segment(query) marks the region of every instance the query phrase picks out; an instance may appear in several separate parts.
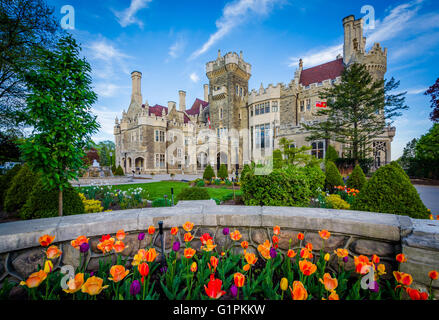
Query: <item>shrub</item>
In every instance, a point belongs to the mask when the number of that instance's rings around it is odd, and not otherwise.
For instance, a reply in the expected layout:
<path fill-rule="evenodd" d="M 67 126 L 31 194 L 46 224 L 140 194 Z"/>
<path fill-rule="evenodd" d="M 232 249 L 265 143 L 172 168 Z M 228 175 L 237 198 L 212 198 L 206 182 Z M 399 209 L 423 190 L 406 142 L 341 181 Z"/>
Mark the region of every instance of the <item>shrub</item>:
<path fill-rule="evenodd" d="M 406 174 L 396 161 L 392 161 L 390 164 L 380 167 L 366 183 L 353 204 L 353 208 L 358 210 L 396 214 L 401 215 L 407 215 L 413 218 L 429 218 L 430 213 L 421 200 L 417 191 Z"/>
<path fill-rule="evenodd" d="M 326 161 L 325 176 L 325 187 L 329 192 L 333 192 L 335 186 L 344 186 L 344 182 L 341 175 L 334 162 L 330 161 Z"/>
<path fill-rule="evenodd" d="M 244 179 L 242 178 L 248 173 L 252 173 L 253 171 L 253 166 L 249 166 L 248 164 L 245 164 L 241 173 L 240 178 L 240 179 Z"/>
<path fill-rule="evenodd" d="M 56 189 L 48 190 L 44 188 L 41 179 L 38 179 L 38 181 L 35 185 L 24 206 L 20 209 L 19 214 L 22 219 L 32 219 L 58 216 L 58 190 Z M 63 215 L 68 215 L 81 214 L 85 212 L 84 206 L 78 193 L 71 185 L 63 190 Z"/>
<path fill-rule="evenodd" d="M 329 145 L 326 152 L 325 159 L 325 160 L 335 162 L 339 157 L 337 152 L 333 146 Z"/>
<path fill-rule="evenodd" d="M 364 186 L 367 181 L 366 177 L 361 168 L 359 165 L 356 165 L 354 169 L 346 182 L 347 187 L 352 188 L 359 190 Z"/>
<path fill-rule="evenodd" d="M 79 196 L 84 206 L 84 212 L 87 213 L 91 213 L 102 212 L 104 208 L 102 207 L 101 202 L 102 201 L 96 200 L 87 200 L 83 193 L 79 193 Z"/>
<path fill-rule="evenodd" d="M 215 185 L 219 186 L 220 185 L 220 181 L 222 180 L 218 179 L 215 179 L 214 182 Z"/>
<path fill-rule="evenodd" d="M 242 198 L 246 205 L 286 206 L 308 206 L 310 202 L 310 198 L 312 194 L 307 176 L 304 169 L 295 166 L 291 166 L 281 169 L 274 169 L 269 175 L 255 175 L 250 171 L 244 175 L 241 181 Z"/>
<path fill-rule="evenodd" d="M 169 199 L 161 198 L 157 198 L 152 201 L 152 207 L 167 207 L 171 206 L 171 201 Z"/>
<path fill-rule="evenodd" d="M 218 177 L 223 180 L 227 178 L 228 177 L 228 173 L 227 168 L 225 164 L 221 164 L 217 174 Z"/>
<path fill-rule="evenodd" d="M 282 168 L 283 164 L 282 153 L 282 151 L 278 149 L 275 149 L 273 152 L 273 169 L 278 169 Z"/>
<path fill-rule="evenodd" d="M 197 181 L 195 185 L 197 187 L 204 187 L 205 185 L 205 184 L 204 180 L 201 180 L 201 179 Z"/>
<path fill-rule="evenodd" d="M 210 198 L 208 191 L 206 189 L 197 187 L 192 187 L 190 188 L 184 188 L 177 197 L 178 200 L 209 200 Z"/>
<path fill-rule="evenodd" d="M 124 172 L 121 166 L 119 165 L 116 170 L 115 169 L 114 175 L 119 176 L 123 176 L 124 174 Z"/>
<path fill-rule="evenodd" d="M 313 197 L 317 197 L 319 193 L 323 190 L 325 183 L 325 173 L 321 170 L 319 166 L 305 166 L 303 169 L 305 172 L 309 181 L 310 190 L 312 194 Z"/>
<path fill-rule="evenodd" d="M 208 165 L 207 165 L 203 173 L 203 179 L 207 180 L 211 180 L 214 176 L 215 178 L 215 174 L 210 164 Z"/>
<path fill-rule="evenodd" d="M 10 186 L 6 193 L 4 201 L 4 207 L 7 212 L 13 212 L 17 211 L 24 205 L 34 186 L 38 179 L 38 175 L 32 172 L 27 164 L 24 164 L 13 178 Z"/>
<path fill-rule="evenodd" d="M 115 164 L 114 163 L 111 167 L 111 172 L 112 170 L 113 175 L 115 175 L 117 169 L 116 168 Z"/>
<path fill-rule="evenodd" d="M 7 191 L 11 185 L 11 183 L 14 177 L 19 171 L 21 167 L 21 165 L 15 165 L 14 167 L 7 171 L 6 175 L 1 175 L 0 178 L 0 208 L 3 207 L 4 201 L 6 194 Z"/>
<path fill-rule="evenodd" d="M 325 198 L 326 204 L 328 208 L 339 209 L 350 209 L 350 205 L 337 194 L 331 194 Z"/>

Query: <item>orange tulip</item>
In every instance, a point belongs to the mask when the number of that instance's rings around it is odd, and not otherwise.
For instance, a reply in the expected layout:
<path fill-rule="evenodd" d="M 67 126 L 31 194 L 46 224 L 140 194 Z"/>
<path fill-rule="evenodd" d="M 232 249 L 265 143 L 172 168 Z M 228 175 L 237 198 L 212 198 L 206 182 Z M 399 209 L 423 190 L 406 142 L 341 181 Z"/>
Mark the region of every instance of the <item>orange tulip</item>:
<path fill-rule="evenodd" d="M 369 258 L 363 255 L 359 255 L 361 256 L 354 256 L 354 261 L 356 269 L 356 272 L 363 275 L 368 273 L 369 271 L 369 266 L 372 266 L 372 262 L 369 261 Z"/>
<path fill-rule="evenodd" d="M 88 278 L 86 282 L 82 285 L 81 290 L 84 293 L 86 293 L 93 296 L 93 295 L 97 295 L 102 292 L 102 290 L 107 288 L 108 286 L 109 285 L 103 286 L 102 287 L 103 281 L 103 279 L 95 276 Z"/>
<path fill-rule="evenodd" d="M 84 243 L 88 243 L 89 242 L 89 238 L 87 238 L 83 235 L 78 237 L 77 238 L 77 239 L 71 241 L 71 245 L 76 249 L 79 250 L 81 245 Z"/>
<path fill-rule="evenodd" d="M 203 234 L 200 238 L 200 240 L 202 244 L 207 244 L 205 243 L 209 240 L 213 240 L 211 236 L 207 233 Z"/>
<path fill-rule="evenodd" d="M 125 244 L 121 241 L 116 241 L 114 245 L 113 244 L 113 248 L 116 253 L 120 253 L 121 252 L 126 248 Z"/>
<path fill-rule="evenodd" d="M 197 270 L 197 263 L 194 261 L 191 265 L 190 269 L 191 271 L 191 272 L 195 273 Z"/>
<path fill-rule="evenodd" d="M 396 271 L 394 271 L 393 274 L 397 282 L 405 286 L 409 286 L 412 284 L 413 280 L 412 276 L 410 274 L 402 272 Z"/>
<path fill-rule="evenodd" d="M 110 273 L 112 277 L 108 278 L 110 280 L 116 283 L 124 279 L 127 274 L 128 276 L 129 270 L 125 270 L 125 267 L 121 265 L 115 265 L 111 267 L 110 272 Z"/>
<path fill-rule="evenodd" d="M 429 295 L 428 294 L 427 292 L 421 292 L 415 289 L 413 289 L 408 287 L 407 286 L 406 291 L 409 295 L 412 300 L 427 300 Z"/>
<path fill-rule="evenodd" d="M 45 247 L 50 245 L 53 241 L 55 238 L 55 236 L 51 236 L 46 234 L 46 235 L 41 236 L 39 239 L 39 241 L 40 245 Z"/>
<path fill-rule="evenodd" d="M 331 234 L 328 230 L 322 230 L 320 231 L 319 232 L 319 236 L 324 240 L 330 239 L 329 238 Z"/>
<path fill-rule="evenodd" d="M 372 257 L 372 262 L 376 264 L 378 264 L 380 262 L 380 258 L 376 255 L 374 254 Z"/>
<path fill-rule="evenodd" d="M 54 259 L 58 257 L 62 254 L 62 251 L 59 250 L 57 246 L 53 245 L 46 250 L 46 255 L 48 259 Z"/>
<path fill-rule="evenodd" d="M 184 236 L 184 240 L 185 242 L 189 242 L 195 237 L 190 234 L 192 233 L 187 232 L 189 233 L 185 233 Z"/>
<path fill-rule="evenodd" d="M 299 241 L 300 240 L 304 240 L 304 234 L 302 233 L 298 233 L 297 237 Z"/>
<path fill-rule="evenodd" d="M 296 252 L 294 250 L 290 249 L 287 251 L 287 256 L 290 258 L 294 258 L 296 256 Z"/>
<path fill-rule="evenodd" d="M 175 235 L 173 236 L 177 235 L 179 229 L 177 228 L 179 227 L 172 227 L 171 230 L 171 235 Z"/>
<path fill-rule="evenodd" d="M 122 240 L 124 239 L 126 235 L 123 229 L 119 230 L 118 230 L 116 234 L 116 239 L 118 240 Z"/>
<path fill-rule="evenodd" d="M 329 273 L 325 273 L 323 277 L 323 281 L 322 279 L 319 279 L 319 280 L 324 286 L 327 291 L 331 291 L 336 289 L 338 285 L 338 281 L 337 278 L 332 278 L 330 274 Z"/>
<path fill-rule="evenodd" d="M 292 290 L 290 286 L 290 290 L 292 295 L 292 299 L 295 300 L 307 300 L 308 296 L 308 294 L 301 281 L 294 281 L 293 284 L 293 288 Z"/>
<path fill-rule="evenodd" d="M 439 275 L 438 271 L 434 270 L 433 270 L 429 272 L 428 275 L 429 276 L 431 280 L 437 280 Z"/>
<path fill-rule="evenodd" d="M 102 251 L 102 253 L 107 253 L 114 249 L 113 248 L 113 247 L 115 239 L 114 238 L 110 238 L 105 240 L 104 241 L 99 243 L 97 246 L 98 249 Z"/>
<path fill-rule="evenodd" d="M 251 265 L 249 264 L 247 264 L 243 266 L 243 271 L 245 271 L 245 272 L 249 270 L 251 267 Z"/>
<path fill-rule="evenodd" d="M 275 235 L 279 235 L 280 233 L 280 227 L 279 226 L 275 226 L 273 229 L 273 232 Z"/>
<path fill-rule="evenodd" d="M 248 243 L 247 241 L 243 241 L 241 242 L 241 246 L 243 249 L 247 249 L 249 244 Z"/>
<path fill-rule="evenodd" d="M 244 286 L 245 278 L 245 276 L 243 274 L 239 273 L 235 273 L 234 276 L 234 281 L 235 285 L 239 288 Z"/>
<path fill-rule="evenodd" d="M 347 256 L 348 256 L 349 253 L 348 250 L 340 248 L 336 250 L 334 250 L 334 252 L 338 257 L 342 259 L 343 258 Z"/>
<path fill-rule="evenodd" d="M 84 283 L 84 274 L 82 273 L 77 273 L 74 278 L 69 279 L 69 280 L 67 283 L 68 289 L 63 289 L 64 292 L 73 294 L 74 293 L 80 290 L 82 286 Z"/>
<path fill-rule="evenodd" d="M 314 250 L 313 249 L 313 247 L 312 243 L 307 243 L 305 247 L 307 249 L 310 251 Z"/>
<path fill-rule="evenodd" d="M 155 231 L 155 227 L 152 225 L 148 227 L 148 233 L 151 235 L 153 235 Z"/>
<path fill-rule="evenodd" d="M 244 257 L 245 257 L 245 259 L 249 265 L 254 265 L 257 261 L 258 259 L 254 253 L 246 253 Z"/>
<path fill-rule="evenodd" d="M 142 263 L 137 266 L 138 268 L 138 270 L 141 276 L 144 277 L 148 275 L 149 273 L 149 265 L 146 263 Z"/>
<path fill-rule="evenodd" d="M 183 223 L 183 228 L 186 232 L 190 232 L 193 228 L 194 227 L 194 223 L 187 221 L 184 225 Z"/>
<path fill-rule="evenodd" d="M 209 271 L 210 269 L 211 273 L 215 273 L 216 271 L 216 269 L 218 265 L 219 260 L 215 256 L 211 256 L 210 261 L 210 263 L 208 263 Z M 212 270 L 213 268 L 213 272 Z"/>
<path fill-rule="evenodd" d="M 305 248 L 302 248 L 300 253 L 300 257 L 304 259 L 311 259 L 313 258 L 313 254 L 312 253 L 309 249 Z"/>
<path fill-rule="evenodd" d="M 147 251 L 144 249 L 139 249 L 137 253 L 134 257 L 132 263 L 133 266 L 135 266 L 141 263 L 146 261 L 146 257 Z"/>
<path fill-rule="evenodd" d="M 185 248 L 184 250 L 184 254 L 185 258 L 189 259 L 193 257 L 193 256 L 196 252 L 197 251 L 191 248 Z"/>
<path fill-rule="evenodd" d="M 37 287 L 46 279 L 47 275 L 47 273 L 42 270 L 39 271 L 31 274 L 26 281 L 22 281 L 21 280 L 20 285 L 25 285 L 29 288 L 33 288 Z"/>
<path fill-rule="evenodd" d="M 274 236 L 273 234 L 272 239 L 273 244 L 278 244 L 279 240 L 279 237 L 275 235 Z"/>
<path fill-rule="evenodd" d="M 299 262 L 299 268 L 302 273 L 306 276 L 310 276 L 311 275 L 317 270 L 317 266 L 309 261 L 307 260 L 302 260 L 300 261 Z"/>
<path fill-rule="evenodd" d="M 214 240 L 210 239 L 206 241 L 205 246 L 201 246 L 201 249 L 208 252 L 212 251 L 217 245 L 215 245 L 214 246 L 213 241 Z"/>
<path fill-rule="evenodd" d="M 334 291 L 332 291 L 328 298 L 328 300 L 339 300 L 339 295 Z"/>
<path fill-rule="evenodd" d="M 215 279 L 213 274 L 211 274 L 210 279 L 210 281 L 208 283 L 207 288 L 205 284 L 204 286 L 206 294 L 211 298 L 216 299 L 218 299 L 219 298 L 226 293 L 225 291 L 221 290 L 222 285 L 222 281 L 219 279 Z"/>
<path fill-rule="evenodd" d="M 240 230 L 234 230 L 234 231 L 230 233 L 230 236 L 232 240 L 236 241 L 240 240 L 242 236 L 239 231 Z"/>
<path fill-rule="evenodd" d="M 408 260 L 407 259 L 404 254 L 400 253 L 402 254 L 398 254 L 396 257 L 396 260 L 400 263 L 404 263 Z"/>
<path fill-rule="evenodd" d="M 268 260 L 269 259 L 271 259 L 270 252 L 271 245 L 269 241 L 267 239 L 264 243 L 264 244 L 259 245 L 257 249 L 264 258 Z"/>
<path fill-rule="evenodd" d="M 156 248 L 151 248 L 146 252 L 145 257 L 147 262 L 152 262 L 156 259 L 157 255 L 157 253 L 155 249 Z"/>

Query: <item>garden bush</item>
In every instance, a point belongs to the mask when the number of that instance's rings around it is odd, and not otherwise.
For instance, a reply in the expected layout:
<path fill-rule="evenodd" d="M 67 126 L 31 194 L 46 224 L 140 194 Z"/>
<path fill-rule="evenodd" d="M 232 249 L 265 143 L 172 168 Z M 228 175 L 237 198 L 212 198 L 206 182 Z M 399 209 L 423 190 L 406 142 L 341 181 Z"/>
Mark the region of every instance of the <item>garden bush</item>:
<path fill-rule="evenodd" d="M 205 185 L 205 184 L 204 180 L 200 179 L 195 183 L 196 188 L 197 187 L 204 187 Z"/>
<path fill-rule="evenodd" d="M 114 176 L 116 173 L 117 168 L 116 167 L 114 163 L 111 167 L 111 170 L 113 174 Z"/>
<path fill-rule="evenodd" d="M 350 205 L 337 194 L 331 194 L 325 198 L 326 202 L 327 208 L 338 209 L 350 209 Z"/>
<path fill-rule="evenodd" d="M 208 191 L 206 189 L 197 187 L 192 187 L 190 188 L 184 188 L 177 197 L 178 200 L 209 200 L 210 198 Z"/>
<path fill-rule="evenodd" d="M 97 200 L 87 200 L 83 193 L 79 193 L 79 195 L 84 206 L 84 212 L 87 213 L 91 213 L 102 212 L 104 208 L 103 207 L 101 204 L 101 201 Z"/>
<path fill-rule="evenodd" d="M 364 186 L 367 181 L 367 180 L 360 166 L 357 164 L 346 182 L 347 187 L 356 189 L 361 191 L 362 187 Z"/>
<path fill-rule="evenodd" d="M 171 201 L 169 199 L 161 198 L 157 198 L 152 201 L 152 207 L 167 207 L 171 206 Z"/>
<path fill-rule="evenodd" d="M 6 193 L 4 201 L 4 205 L 5 211 L 10 212 L 15 212 L 19 210 L 25 203 L 33 188 L 38 179 L 38 175 L 31 171 L 28 165 L 24 164 L 13 178 L 10 186 Z"/>
<path fill-rule="evenodd" d="M 215 174 L 211 166 L 212 165 L 207 165 L 203 173 L 203 179 L 207 180 L 211 180 L 214 176 L 215 178 Z"/>
<path fill-rule="evenodd" d="M 31 219 L 53 217 L 58 216 L 58 190 L 56 189 L 48 190 L 44 188 L 41 179 L 38 179 L 38 181 L 34 186 L 26 202 L 20 210 L 19 214 L 22 219 Z M 63 190 L 63 215 L 70 215 L 81 214 L 85 212 L 85 209 L 82 201 L 76 189 L 74 189 L 71 185 Z"/>
<path fill-rule="evenodd" d="M 221 164 L 217 174 L 218 178 L 222 179 L 223 180 L 227 178 L 228 177 L 228 173 L 227 168 L 225 164 Z"/>
<path fill-rule="evenodd" d="M 124 174 L 124 172 L 121 166 L 119 165 L 115 171 L 114 175 L 117 176 L 123 176 Z"/>
<path fill-rule="evenodd" d="M 325 189 L 332 193 L 334 191 L 334 187 L 337 186 L 344 186 L 344 182 L 340 173 L 334 162 L 330 161 L 326 161 L 325 164 Z"/>
<path fill-rule="evenodd" d="M 397 162 L 394 161 L 389 164 L 379 168 L 366 183 L 353 204 L 353 209 L 359 210 L 402 215 L 407 215 L 413 218 L 429 219 L 430 214 L 420 198 L 418 192 L 412 184 L 409 178 Z"/>
<path fill-rule="evenodd" d="M 310 189 L 313 197 L 317 197 L 320 191 L 322 191 L 324 187 L 325 183 L 325 173 L 321 170 L 322 169 L 318 166 L 308 165 L 310 166 L 305 166 L 303 169 L 308 178 L 309 182 Z"/>
<path fill-rule="evenodd" d="M 242 197 L 246 205 L 283 206 L 308 206 L 312 195 L 310 183 L 304 168 L 300 168 L 295 166 L 290 166 L 282 169 L 274 169 L 269 175 L 255 175 L 250 171 L 243 176 L 241 180 L 241 185 Z"/>
<path fill-rule="evenodd" d="M 14 177 L 19 171 L 21 167 L 21 165 L 15 165 L 15 166 L 6 172 L 6 174 L 0 176 L 0 208 L 3 208 L 4 201 L 6 194 L 7 191 L 11 185 L 11 183 Z"/>
<path fill-rule="evenodd" d="M 326 152 L 325 159 L 325 160 L 335 162 L 339 157 L 339 156 L 337 152 L 333 146 L 329 145 Z"/>

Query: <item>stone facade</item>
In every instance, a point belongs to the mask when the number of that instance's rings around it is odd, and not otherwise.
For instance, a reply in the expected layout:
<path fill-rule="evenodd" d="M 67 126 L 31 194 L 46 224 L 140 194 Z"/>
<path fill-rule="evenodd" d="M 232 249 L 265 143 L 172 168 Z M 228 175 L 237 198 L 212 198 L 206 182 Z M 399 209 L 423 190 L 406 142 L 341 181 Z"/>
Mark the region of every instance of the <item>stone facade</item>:
<path fill-rule="evenodd" d="M 217 253 L 233 245 L 235 251 L 242 252 L 239 242 L 233 242 L 221 232 L 224 227 L 239 230 L 245 240 L 249 242 L 249 251 L 256 253 L 258 245 L 271 238 L 273 226 L 278 225 L 282 228 L 279 237 L 279 248 L 284 251 L 288 249 L 290 239 L 295 250 L 309 242 L 313 244 L 314 254 L 318 255 L 323 243 L 318 234 L 319 230 L 326 229 L 331 232 L 331 236 L 325 244 L 324 251 L 331 253 L 338 248 L 346 248 L 349 252 L 349 260 L 348 269 L 354 268 L 353 257 L 363 254 L 369 257 L 373 254 L 378 254 L 386 267 L 387 277 L 392 277 L 392 270 L 396 270 L 395 255 L 402 252 L 408 257 L 408 261 L 401 265 L 401 270 L 412 274 L 415 282 L 413 287 L 425 289 L 429 284 L 428 271 L 439 268 L 439 221 L 411 219 L 405 216 L 354 211 L 308 208 L 284 207 L 216 206 L 213 200 L 180 201 L 176 207 L 148 208 L 31 220 L 0 224 L 0 282 L 6 279 L 19 282 L 35 271 L 44 260 L 44 253 L 37 240 L 43 234 L 55 235 L 55 243 L 64 253 L 54 264 L 56 269 L 66 264 L 75 266 L 79 264 L 79 252 L 71 247 L 70 241 L 81 235 L 89 237 L 90 250 L 85 259 L 88 271 L 96 271 L 103 256 L 97 248 L 98 239 L 105 234 L 114 234 L 121 228 L 128 234 L 124 241 L 127 247 L 122 254 L 128 257 L 128 266 L 138 248 L 144 248 L 152 242 L 160 254 L 161 250 L 161 238 L 157 231 L 152 238 L 148 235 L 140 242 L 137 237 L 140 232 L 145 232 L 149 225 L 158 226 L 158 221 L 163 221 L 165 252 L 171 251 L 170 227 L 178 226 L 181 230 L 177 237 L 183 243 L 183 231 L 181 227 L 187 220 L 195 223 L 193 246 L 199 249 L 201 235 L 207 232 L 215 239 Z M 336 256 L 332 255 L 330 266 L 336 270 L 337 264 Z M 439 281 L 434 281 L 433 286 L 437 298 L 439 293 Z M 305 233 L 305 238 L 301 243 L 297 239 L 298 232 Z"/>
<path fill-rule="evenodd" d="M 328 88 L 340 81 L 342 71 L 353 63 L 357 62 L 365 65 L 375 80 L 383 79 L 387 68 L 387 49 L 382 49 L 379 43 L 375 43 L 367 53 L 365 48 L 366 39 L 363 35 L 363 21 L 351 15 L 343 19 L 344 37 L 343 54 L 324 64 L 304 69 L 302 59 L 289 84 L 268 85 L 265 89 L 262 83 L 259 90 L 249 90 L 248 83 L 251 76 L 251 65 L 244 60 L 242 53 L 229 52 L 223 56 L 219 50 L 217 59 L 206 63 L 206 75 L 210 83 L 204 85 L 204 100 L 196 99 L 191 108 L 186 108 L 186 92 L 179 90 L 179 105 L 178 110 L 175 102 L 169 101 L 167 107 L 158 105 L 150 106 L 147 101 L 142 104 L 142 95 L 140 91 L 141 73 L 135 70 L 132 74 L 132 93 L 131 102 L 127 112 L 123 111 L 121 122 L 117 118 L 114 129 L 116 148 L 116 164 L 122 166 L 126 173 L 136 172 L 143 173 L 201 173 L 209 162 L 216 169 L 222 162 L 227 165 L 229 172 L 233 172 L 251 161 L 262 163 L 269 161 L 273 150 L 279 147 L 279 139 L 283 137 L 294 140 L 294 146 L 299 147 L 305 145 L 312 147 L 311 153 L 319 158 L 324 158 L 328 142 L 335 147 L 340 156 L 346 153 L 347 146 L 334 141 L 306 141 L 309 134 L 301 125 L 323 120 L 314 115 L 323 100 L 319 98 L 319 92 L 324 88 Z M 386 127 L 385 131 L 372 142 L 372 154 L 368 156 L 374 159 L 374 169 L 391 161 L 391 143 L 395 134 L 395 127 Z"/>

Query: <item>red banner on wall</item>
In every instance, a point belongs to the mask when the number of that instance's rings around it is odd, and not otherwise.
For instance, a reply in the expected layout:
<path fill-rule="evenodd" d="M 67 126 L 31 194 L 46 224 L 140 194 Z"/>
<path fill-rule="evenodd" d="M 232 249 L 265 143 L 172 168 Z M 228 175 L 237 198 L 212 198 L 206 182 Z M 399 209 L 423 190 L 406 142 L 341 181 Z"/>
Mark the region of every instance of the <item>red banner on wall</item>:
<path fill-rule="evenodd" d="M 327 102 L 316 102 L 316 107 L 321 108 L 326 108 L 327 106 Z"/>

